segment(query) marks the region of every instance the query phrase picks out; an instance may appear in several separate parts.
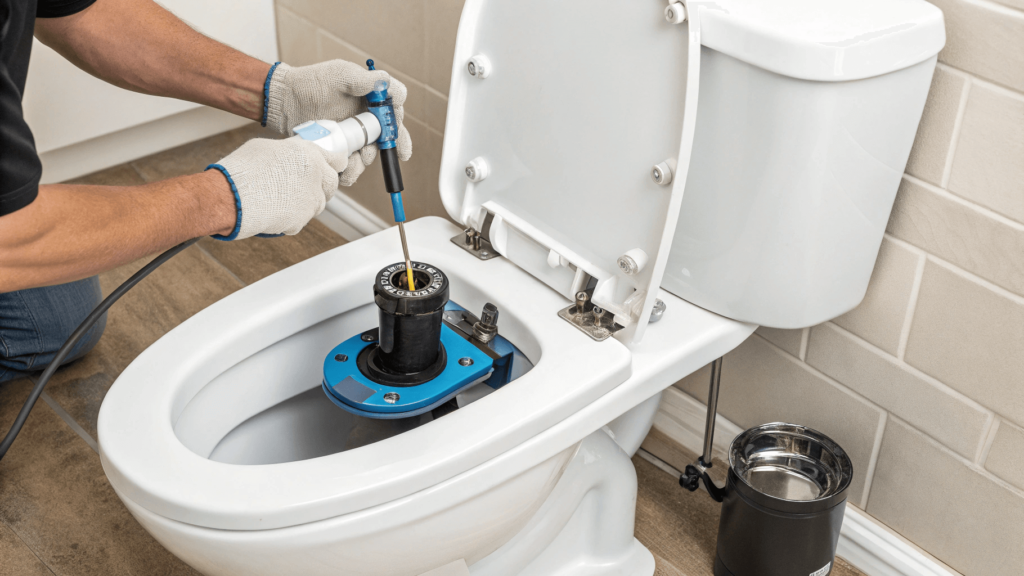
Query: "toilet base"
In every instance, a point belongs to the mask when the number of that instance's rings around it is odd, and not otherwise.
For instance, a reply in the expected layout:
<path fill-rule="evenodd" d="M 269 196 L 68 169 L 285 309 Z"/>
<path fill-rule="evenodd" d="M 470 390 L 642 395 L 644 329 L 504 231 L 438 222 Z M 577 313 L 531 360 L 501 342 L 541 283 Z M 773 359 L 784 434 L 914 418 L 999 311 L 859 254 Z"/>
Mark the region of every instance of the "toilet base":
<path fill-rule="evenodd" d="M 651 576 L 656 568 L 653 555 L 633 536 L 637 487 L 637 476 L 628 455 L 602 429 L 584 439 L 558 484 L 532 519 L 513 539 L 487 557 L 469 567 L 472 576 L 493 576 L 509 574 L 544 576 L 556 575 L 621 576 Z"/>
<path fill-rule="evenodd" d="M 580 444 L 477 495 L 467 494 L 456 478 L 449 487 L 443 485 L 417 503 L 388 504 L 330 520 L 288 528 L 257 531 L 212 530 L 162 518 L 119 494 L 133 515 L 167 549 L 206 576 L 253 575 L 337 575 L 374 573 L 383 576 L 416 576 L 462 558 L 473 576 L 550 575 L 611 576 L 652 576 L 655 566 L 653 556 L 633 535 L 637 480 L 630 458 L 602 429 L 586 437 Z M 450 490 L 459 496 L 456 503 L 438 493 Z M 452 526 L 466 526 L 461 534 L 451 533 Z M 525 498 L 538 499 L 533 506 Z"/>

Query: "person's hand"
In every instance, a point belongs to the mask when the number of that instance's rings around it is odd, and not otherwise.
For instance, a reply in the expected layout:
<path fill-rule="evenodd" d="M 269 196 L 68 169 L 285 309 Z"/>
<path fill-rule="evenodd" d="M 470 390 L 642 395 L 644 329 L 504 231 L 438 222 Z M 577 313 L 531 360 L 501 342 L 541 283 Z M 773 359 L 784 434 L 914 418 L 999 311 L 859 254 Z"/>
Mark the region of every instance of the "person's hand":
<path fill-rule="evenodd" d="M 314 217 L 321 213 L 339 186 L 339 175 L 350 164 L 345 155 L 324 150 L 312 142 L 296 138 L 276 140 L 258 138 L 249 141 L 223 159 L 207 168 L 220 170 L 228 180 L 235 195 L 236 221 L 233 231 L 229 235 L 213 237 L 224 240 L 241 239 L 256 235 L 295 235 Z"/>
<path fill-rule="evenodd" d="M 290 129 L 303 122 L 322 119 L 341 121 L 366 110 L 365 95 L 372 91 L 376 82 L 381 79 L 389 81 L 388 93 L 392 100 L 399 131 L 396 144 L 400 161 L 408 160 L 413 152 L 411 138 L 404 124 L 404 103 L 407 96 L 406 86 L 383 71 L 370 71 L 360 65 L 342 60 L 333 60 L 302 67 L 291 67 L 284 63 L 278 64 L 271 77 L 268 90 L 266 125 L 281 134 L 291 135 Z M 343 186 L 351 186 L 378 154 L 375 142 L 351 155 L 348 168 L 341 175 L 339 183 Z"/>

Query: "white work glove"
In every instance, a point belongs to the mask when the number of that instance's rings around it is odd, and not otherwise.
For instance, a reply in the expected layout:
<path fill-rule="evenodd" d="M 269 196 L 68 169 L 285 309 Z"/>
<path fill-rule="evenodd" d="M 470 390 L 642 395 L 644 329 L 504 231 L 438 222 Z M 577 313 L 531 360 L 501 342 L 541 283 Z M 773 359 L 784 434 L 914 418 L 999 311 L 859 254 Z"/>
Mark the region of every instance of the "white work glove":
<path fill-rule="evenodd" d="M 344 154 L 326 151 L 312 142 L 296 138 L 279 140 L 257 138 L 250 140 L 223 159 L 207 168 L 220 170 L 228 180 L 235 195 L 237 222 L 230 236 L 213 236 L 222 240 L 244 239 L 255 235 L 295 235 L 314 217 L 321 213 L 337 189 L 339 182 L 339 175 L 349 163 Z"/>
<path fill-rule="evenodd" d="M 392 100 L 399 131 L 396 143 L 399 159 L 406 162 L 413 152 L 411 138 L 403 123 L 407 87 L 381 70 L 370 71 L 361 65 L 341 60 L 334 60 L 302 67 L 292 67 L 282 63 L 278 64 L 271 75 L 267 92 L 266 125 L 283 135 L 291 135 L 291 128 L 304 122 L 323 119 L 341 121 L 367 110 L 364 96 L 373 90 L 376 81 L 384 79 L 389 81 L 388 93 Z M 341 175 L 339 183 L 343 186 L 351 186 L 368 165 L 375 160 L 378 150 L 373 142 L 350 156 L 348 168 Z"/>

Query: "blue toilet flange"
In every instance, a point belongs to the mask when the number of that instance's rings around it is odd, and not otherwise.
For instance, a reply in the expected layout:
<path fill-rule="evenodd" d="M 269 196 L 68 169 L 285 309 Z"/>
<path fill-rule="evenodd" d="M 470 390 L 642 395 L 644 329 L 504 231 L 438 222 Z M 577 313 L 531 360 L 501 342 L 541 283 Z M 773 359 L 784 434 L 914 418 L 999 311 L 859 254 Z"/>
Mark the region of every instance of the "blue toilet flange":
<path fill-rule="evenodd" d="M 510 359 L 504 357 L 494 358 L 458 334 L 444 323 L 441 330 L 441 342 L 447 354 L 447 363 L 442 373 L 432 380 L 416 386 L 390 386 L 372 381 L 357 368 L 358 353 L 377 342 L 363 340 L 363 334 L 357 334 L 332 349 L 325 359 L 322 386 L 329 399 L 340 407 L 354 414 L 371 418 L 384 419 L 406 418 L 427 412 L 446 402 L 468 386 L 486 377 L 494 368 L 496 372 L 507 370 Z"/>

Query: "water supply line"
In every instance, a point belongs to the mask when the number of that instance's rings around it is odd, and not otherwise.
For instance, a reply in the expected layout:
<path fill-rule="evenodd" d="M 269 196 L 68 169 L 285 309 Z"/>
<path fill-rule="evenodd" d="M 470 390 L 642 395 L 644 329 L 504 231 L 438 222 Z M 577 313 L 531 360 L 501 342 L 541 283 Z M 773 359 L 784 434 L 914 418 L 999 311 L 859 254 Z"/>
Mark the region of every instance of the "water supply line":
<path fill-rule="evenodd" d="M 64 343 L 39 377 L 9 431 L 0 443 L 0 461 L 4 457 L 22 429 L 30 413 L 50 379 L 72 350 L 111 306 L 133 287 L 157 268 L 199 240 L 195 238 L 176 245 L 148 263 L 118 287 L 99 304 L 92 311 Z"/>
<path fill-rule="evenodd" d="M 687 465 L 679 480 L 681 486 L 692 492 L 697 490 L 702 482 L 709 495 L 717 502 L 722 502 L 725 495 L 725 489 L 717 486 L 710 477 L 707 471 L 713 467 L 713 443 L 721 379 L 721 373 L 723 358 L 720 357 L 712 362 L 707 407 L 703 452 L 693 464 Z"/>

